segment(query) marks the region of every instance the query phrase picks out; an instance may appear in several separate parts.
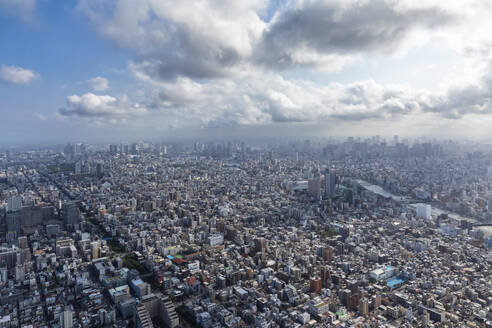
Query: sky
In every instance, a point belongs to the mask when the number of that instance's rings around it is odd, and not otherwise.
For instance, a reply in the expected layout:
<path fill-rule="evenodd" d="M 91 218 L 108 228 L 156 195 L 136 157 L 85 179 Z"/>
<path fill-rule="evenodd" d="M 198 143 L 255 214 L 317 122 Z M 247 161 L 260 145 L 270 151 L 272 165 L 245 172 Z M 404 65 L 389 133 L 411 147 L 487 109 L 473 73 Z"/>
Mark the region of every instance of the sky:
<path fill-rule="evenodd" d="M 168 0 L 0 0 L 0 144 L 80 142 L 213 137 L 284 136 L 354 136 L 377 135 L 426 136 L 444 138 L 490 139 L 492 133 L 492 40 L 490 15 L 492 0 L 446 1 L 428 0 L 239 0 L 230 1 L 210 0 L 183 1 Z"/>

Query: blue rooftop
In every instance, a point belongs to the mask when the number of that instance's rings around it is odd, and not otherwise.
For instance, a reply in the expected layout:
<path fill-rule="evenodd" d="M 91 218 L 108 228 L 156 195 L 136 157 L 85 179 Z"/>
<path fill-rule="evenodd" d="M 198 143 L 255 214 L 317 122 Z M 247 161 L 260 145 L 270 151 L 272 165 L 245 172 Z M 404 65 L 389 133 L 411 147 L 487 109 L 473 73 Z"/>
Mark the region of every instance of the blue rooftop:
<path fill-rule="evenodd" d="M 402 284 L 403 284 L 404 280 L 400 278 L 392 278 L 387 281 L 387 286 L 391 288 L 393 288 L 397 287 Z"/>

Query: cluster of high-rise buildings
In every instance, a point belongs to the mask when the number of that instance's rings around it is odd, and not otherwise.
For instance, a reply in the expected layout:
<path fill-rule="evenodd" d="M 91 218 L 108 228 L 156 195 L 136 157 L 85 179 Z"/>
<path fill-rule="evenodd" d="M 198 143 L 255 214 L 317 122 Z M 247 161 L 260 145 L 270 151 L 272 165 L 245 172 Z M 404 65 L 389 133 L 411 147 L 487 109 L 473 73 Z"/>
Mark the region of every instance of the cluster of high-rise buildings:
<path fill-rule="evenodd" d="M 302 141 L 248 143 L 240 141 L 167 144 L 149 143 L 113 144 L 103 149 L 96 145 L 70 144 L 61 151 L 0 152 L 0 327 L 262 327 L 492 327 L 492 267 L 488 169 L 492 155 L 483 151 L 449 151 L 451 143 L 414 142 L 410 144 L 396 137 L 389 141 L 377 137 L 364 140 L 350 139 L 342 142 Z"/>

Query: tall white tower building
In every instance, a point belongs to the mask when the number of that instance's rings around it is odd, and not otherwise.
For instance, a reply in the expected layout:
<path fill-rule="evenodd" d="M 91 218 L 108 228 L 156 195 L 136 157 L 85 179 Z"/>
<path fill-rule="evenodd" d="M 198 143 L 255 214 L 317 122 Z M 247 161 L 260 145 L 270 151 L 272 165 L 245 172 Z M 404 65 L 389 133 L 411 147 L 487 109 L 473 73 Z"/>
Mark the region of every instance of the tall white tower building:
<path fill-rule="evenodd" d="M 490 167 L 489 167 L 487 171 L 487 175 L 488 179 L 492 180 L 492 166 Z"/>
<path fill-rule="evenodd" d="M 63 318 L 63 328 L 72 328 L 73 324 L 73 312 L 70 310 L 65 310 L 63 313 L 62 320 Z"/>
<path fill-rule="evenodd" d="M 426 219 L 424 220 L 429 220 L 431 216 L 431 205 L 427 204 L 417 204 L 416 208 L 417 214 L 417 218 Z"/>

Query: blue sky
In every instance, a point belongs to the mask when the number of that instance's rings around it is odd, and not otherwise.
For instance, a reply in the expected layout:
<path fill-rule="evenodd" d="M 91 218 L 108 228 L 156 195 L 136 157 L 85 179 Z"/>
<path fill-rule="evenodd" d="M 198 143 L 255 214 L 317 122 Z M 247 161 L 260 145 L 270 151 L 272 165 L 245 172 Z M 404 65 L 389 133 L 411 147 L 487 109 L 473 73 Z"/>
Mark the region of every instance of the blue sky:
<path fill-rule="evenodd" d="M 73 0 L 64 2 L 49 0 L 0 0 L 0 110 L 3 120 L 2 143 L 48 143 L 70 141 L 100 141 L 216 135 L 234 135 L 235 130 L 247 135 L 266 130 L 281 135 L 309 134 L 324 135 L 391 134 L 489 138 L 491 90 L 489 71 L 491 37 L 484 32 L 490 27 L 486 13 L 491 5 L 489 1 L 475 1 L 464 10 L 458 1 L 441 2 L 435 1 L 339 1 L 335 0 L 263 1 L 255 0 L 224 3 L 208 0 L 183 2 L 143 0 L 138 2 L 123 0 Z"/>
<path fill-rule="evenodd" d="M 133 81 L 123 70 L 130 58 L 129 54 L 99 37 L 96 31 L 88 26 L 86 19 L 74 10 L 75 2 L 70 0 L 62 7 L 58 1 L 47 0 L 38 2 L 32 18 L 25 20 L 15 15 L 3 15 L 0 19 L 0 39 L 3 45 L 0 54 L 0 64 L 11 65 L 30 69 L 39 73 L 40 78 L 25 86 L 0 82 L 0 94 L 2 115 L 8 123 L 7 131 L 2 139 L 8 142 L 34 142 L 38 140 L 54 142 L 71 133 L 70 129 L 66 129 L 64 122 L 58 122 L 52 117 L 63 104 L 65 98 L 68 94 L 87 91 L 86 81 L 94 77 L 103 75 L 112 81 L 111 85 L 112 89 L 125 88 Z M 39 117 L 47 118 L 41 121 Z M 58 130 L 55 134 L 52 129 Z"/>

